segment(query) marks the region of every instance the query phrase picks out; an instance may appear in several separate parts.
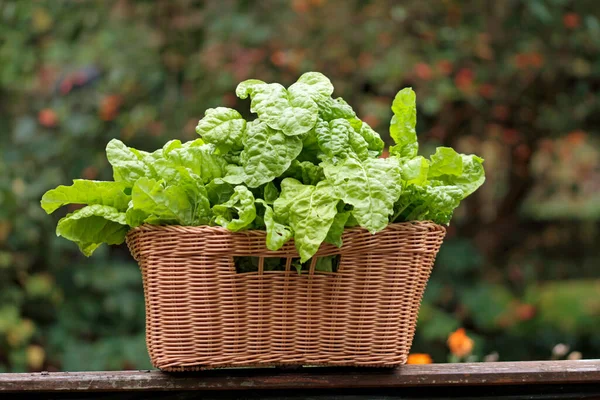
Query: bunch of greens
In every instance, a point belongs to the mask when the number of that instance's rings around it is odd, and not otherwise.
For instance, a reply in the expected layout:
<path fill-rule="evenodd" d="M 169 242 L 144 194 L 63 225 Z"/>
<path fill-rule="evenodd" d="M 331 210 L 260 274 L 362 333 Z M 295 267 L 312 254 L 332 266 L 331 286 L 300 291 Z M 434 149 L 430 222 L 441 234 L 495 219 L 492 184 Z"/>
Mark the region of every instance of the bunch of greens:
<path fill-rule="evenodd" d="M 344 227 L 360 226 L 372 233 L 380 231 L 392 222 L 428 220 L 447 225 L 460 201 L 473 192 L 484 182 L 483 160 L 477 156 L 459 154 L 450 148 L 441 147 L 428 159 L 418 155 L 415 94 L 409 87 L 401 90 L 393 100 L 390 133 L 395 143 L 390 149 L 388 158 L 380 158 L 385 145 L 377 132 L 358 118 L 352 108 L 341 98 L 332 99 L 333 87 L 329 79 L 320 73 L 310 72 L 304 74 L 287 89 L 279 84 L 250 79 L 239 84 L 235 93 L 242 99 L 251 97 L 251 111 L 259 117 L 248 122 L 235 110 L 222 107 L 207 110 L 195 129 L 201 138 L 191 142 L 169 141 L 162 149 L 149 153 L 128 147 L 118 140 L 110 141 L 105 152 L 114 171 L 114 182 L 75 180 L 72 186 L 61 186 L 45 193 L 40 204 L 48 214 L 67 204 L 87 205 L 61 219 L 57 227 L 57 234 L 77 243 L 82 252 L 89 256 L 101 243 L 122 244 L 129 229 L 144 224 L 169 225 L 220 225 L 232 231 L 255 229 L 266 230 L 266 246 L 275 251 L 293 237 L 302 264 L 311 258 L 324 241 L 341 247 Z"/>

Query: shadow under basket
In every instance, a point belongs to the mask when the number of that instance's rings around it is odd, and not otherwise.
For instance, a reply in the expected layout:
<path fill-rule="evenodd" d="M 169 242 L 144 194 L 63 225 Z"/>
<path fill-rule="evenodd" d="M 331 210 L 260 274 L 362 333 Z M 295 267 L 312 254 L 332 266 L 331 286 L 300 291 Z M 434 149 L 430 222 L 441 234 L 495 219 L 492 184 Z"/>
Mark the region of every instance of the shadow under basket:
<path fill-rule="evenodd" d="M 373 235 L 360 227 L 345 230 L 342 248 L 323 243 L 305 271 L 298 273 L 291 263 L 299 257 L 292 240 L 277 251 L 268 251 L 264 231 L 231 232 L 221 227 L 143 226 L 130 230 L 126 241 L 142 272 L 146 307 L 146 341 L 153 366 L 166 371 L 187 371 L 224 367 L 297 365 L 393 367 L 405 363 L 411 346 L 421 299 L 436 256 L 445 234 L 445 228 L 431 222 L 410 222 L 390 225 L 382 231 Z M 235 257 L 258 257 L 258 272 L 236 273 Z M 314 271 L 318 257 L 340 255 L 336 272 Z M 283 258 L 283 270 L 265 271 L 265 258 Z"/>

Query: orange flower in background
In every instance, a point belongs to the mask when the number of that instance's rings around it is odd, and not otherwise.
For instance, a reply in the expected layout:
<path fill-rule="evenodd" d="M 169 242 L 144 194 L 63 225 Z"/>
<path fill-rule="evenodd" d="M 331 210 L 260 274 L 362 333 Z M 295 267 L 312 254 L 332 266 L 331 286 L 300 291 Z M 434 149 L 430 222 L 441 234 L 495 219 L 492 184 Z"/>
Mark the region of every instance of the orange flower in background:
<path fill-rule="evenodd" d="M 58 125 L 58 118 L 57 114 L 51 109 L 47 108 L 46 109 L 42 109 L 38 114 L 38 120 L 39 122 L 42 126 L 50 128 L 55 127 Z"/>
<path fill-rule="evenodd" d="M 464 357 L 468 355 L 472 352 L 474 345 L 474 341 L 467 336 L 464 328 L 460 328 L 448 336 L 447 344 L 452 354 L 458 357 Z"/>
<path fill-rule="evenodd" d="M 412 354 L 409 354 L 407 361 L 407 364 L 431 364 L 433 361 L 429 354 L 422 353 L 416 353 Z"/>
<path fill-rule="evenodd" d="M 100 118 L 105 121 L 111 121 L 115 119 L 118 114 L 119 108 L 122 102 L 121 96 L 117 95 L 108 95 L 103 98 L 100 105 L 100 111 L 99 109 Z"/>
<path fill-rule="evenodd" d="M 570 12 L 572 13 L 566 13 L 563 17 L 563 23 L 566 28 L 573 29 L 577 28 L 580 24 L 581 18 L 580 20 L 580 16 L 576 13 Z"/>

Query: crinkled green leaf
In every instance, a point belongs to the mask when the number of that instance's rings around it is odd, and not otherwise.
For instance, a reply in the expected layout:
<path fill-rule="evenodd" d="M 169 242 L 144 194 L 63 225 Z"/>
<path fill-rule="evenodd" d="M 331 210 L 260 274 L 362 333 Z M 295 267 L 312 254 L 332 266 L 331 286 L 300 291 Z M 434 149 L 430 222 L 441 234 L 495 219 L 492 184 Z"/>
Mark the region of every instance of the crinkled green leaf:
<path fill-rule="evenodd" d="M 266 245 L 269 250 L 276 251 L 280 249 L 288 240 L 292 238 L 293 233 L 290 227 L 277 221 L 272 208 L 267 202 L 261 199 L 257 199 L 256 202 L 263 205 L 265 209 L 264 217 L 264 221 L 266 228 L 267 235 L 266 240 Z"/>
<path fill-rule="evenodd" d="M 251 92 L 251 111 L 257 114 L 262 122 L 266 123 L 270 128 L 281 131 L 286 135 L 291 136 L 302 135 L 312 129 L 316 123 L 318 112 L 318 107 L 314 100 L 310 97 L 310 93 L 303 91 L 307 85 L 292 88 L 288 91 L 280 84 L 275 83 L 271 84 L 257 84 L 253 85 L 243 93 Z"/>
<path fill-rule="evenodd" d="M 215 148 L 212 144 L 194 145 L 193 142 L 189 145 L 171 150 L 165 157 L 169 160 L 175 165 L 185 167 L 191 172 L 202 178 L 203 183 L 207 183 L 216 178 L 220 178 L 225 176 L 227 163 L 223 157 L 215 153 Z"/>
<path fill-rule="evenodd" d="M 342 236 L 347 222 L 351 214 L 348 210 L 343 212 L 338 212 L 335 217 L 331 226 L 324 240 L 326 242 L 334 245 L 338 247 L 342 247 Z"/>
<path fill-rule="evenodd" d="M 131 187 L 140 177 L 151 177 L 153 174 L 150 168 L 143 160 L 143 153 L 128 147 L 122 142 L 116 139 L 112 139 L 108 144 L 106 148 L 107 157 L 109 162 L 113 168 L 113 174 L 114 180 L 118 182 L 122 181 L 128 183 Z"/>
<path fill-rule="evenodd" d="M 96 204 L 110 206 L 122 211 L 126 211 L 131 196 L 126 193 L 129 186 L 126 182 L 112 182 L 81 180 L 74 180 L 72 186 L 60 186 L 45 193 L 42 198 L 41 203 L 42 208 L 49 214 L 61 207 L 68 204 L 79 204 L 92 205 Z"/>
<path fill-rule="evenodd" d="M 334 88 L 330 80 L 324 74 L 317 72 L 306 72 L 299 77 L 296 83 L 289 87 L 292 91 L 294 87 L 299 87 L 299 90 L 309 92 L 313 98 L 329 98 L 333 92 Z"/>
<path fill-rule="evenodd" d="M 451 148 L 447 147 L 438 147 L 435 153 L 430 158 L 430 163 L 428 173 L 428 178 L 434 178 L 443 175 L 461 175 L 463 170 L 463 163 L 461 155 Z"/>
<path fill-rule="evenodd" d="M 227 182 L 222 179 L 217 178 L 210 182 L 206 186 L 207 194 L 211 205 L 219 204 L 227 202 L 230 199 L 234 192 L 234 188 L 231 184 Z"/>
<path fill-rule="evenodd" d="M 242 160 L 244 172 L 244 181 L 249 187 L 254 188 L 271 181 L 286 171 L 289 167 L 291 163 L 298 155 L 302 149 L 302 142 L 300 138 L 292 136 L 286 136 L 280 131 L 275 131 L 263 122 L 254 121 L 248 125 L 247 133 L 244 139 L 244 150 L 242 154 Z"/>
<path fill-rule="evenodd" d="M 227 152 L 231 150 L 237 151 L 242 149 L 242 139 L 244 131 L 246 127 L 246 122 L 236 110 L 224 107 L 206 109 L 205 113 L 205 117 L 200 120 L 196 128 L 196 132 L 203 138 L 205 142 L 213 144 L 223 153 Z"/>
<path fill-rule="evenodd" d="M 250 79 L 240 82 L 236 88 L 236 96 L 242 99 L 246 99 L 249 96 L 253 96 L 254 91 L 257 86 L 263 85 L 267 84 L 265 82 L 257 79 Z"/>
<path fill-rule="evenodd" d="M 85 256 L 89 256 L 103 243 L 111 244 L 122 244 L 129 229 L 126 219 L 125 213 L 121 212 L 115 208 L 109 206 L 96 204 L 85 207 L 74 212 L 61 219 L 57 225 L 56 234 L 76 243 Z"/>
<path fill-rule="evenodd" d="M 324 97 L 316 100 L 319 107 L 319 115 L 322 119 L 326 121 L 331 121 L 340 118 L 349 120 L 353 119 L 357 116 L 351 106 L 346 103 L 342 98 L 333 99 L 329 97 Z"/>
<path fill-rule="evenodd" d="M 308 161 L 303 161 L 293 160 L 289 168 L 285 172 L 282 176 L 283 178 L 290 177 L 295 179 L 307 185 L 315 185 L 319 182 L 325 179 L 322 167 L 314 164 Z"/>
<path fill-rule="evenodd" d="M 390 154 L 402 157 L 415 157 L 418 152 L 418 145 L 416 133 L 416 96 L 414 91 L 410 88 L 405 88 L 398 92 L 393 101 L 392 110 L 394 113 L 390 125 L 390 135 L 396 144 L 390 148 Z"/>
<path fill-rule="evenodd" d="M 145 211 L 138 209 L 134 208 L 132 200 L 130 201 L 129 206 L 126 212 L 126 221 L 128 225 L 132 227 L 136 227 L 142 225 L 149 216 Z"/>
<path fill-rule="evenodd" d="M 408 184 L 423 185 L 427 181 L 429 168 L 429 162 L 425 158 L 421 156 L 414 157 L 416 158 L 406 160 L 401 166 L 401 170 L 402 180 Z"/>
<path fill-rule="evenodd" d="M 244 186 L 236 186 L 233 195 L 226 203 L 214 205 L 212 209 L 216 218 L 214 222 L 234 232 L 248 227 L 254 220 L 256 216 L 255 199 L 252 193 Z"/>
<path fill-rule="evenodd" d="M 135 184 L 132 190 L 132 200 L 133 208 L 145 212 L 148 217 L 144 222 L 155 224 L 171 224 L 194 225 L 193 211 L 194 207 L 190 201 L 184 188 L 177 186 L 171 186 L 165 187 L 162 181 L 146 178 L 140 178 Z"/>
<path fill-rule="evenodd" d="M 453 186 L 437 186 L 439 187 L 410 185 L 403 190 L 403 192 L 394 207 L 395 214 L 391 221 L 396 222 L 419 220 L 431 220 L 440 224 L 448 224 L 452 216 L 454 210 L 463 198 L 463 193 L 460 188 Z"/>
<path fill-rule="evenodd" d="M 349 157 L 337 164 L 323 162 L 324 173 L 337 192 L 339 197 L 346 203 L 353 206 L 352 214 L 361 226 L 374 233 L 383 229 L 388 225 L 389 217 L 392 213 L 394 204 L 400 195 L 400 170 L 396 161 L 390 158 L 386 159 L 368 159 L 361 161 L 352 157 Z"/>
<path fill-rule="evenodd" d="M 449 185 L 457 187 L 462 191 L 463 195 L 462 199 L 466 198 L 481 186 L 485 181 L 485 173 L 483 165 L 483 159 L 474 155 L 467 155 L 461 154 L 460 156 L 462 160 L 462 171 L 460 175 L 441 175 L 429 180 L 433 186 L 442 186 Z"/>
<path fill-rule="evenodd" d="M 268 182 L 265 186 L 263 190 L 263 197 L 266 203 L 272 205 L 275 200 L 279 197 L 279 191 L 273 182 Z"/>
<path fill-rule="evenodd" d="M 281 184 L 282 194 L 274 203 L 275 217 L 283 222 L 287 222 L 293 230 L 296 247 L 301 258 L 301 262 L 305 262 L 315 254 L 326 237 L 337 212 L 337 204 L 339 200 L 330 184 L 324 180 L 315 186 L 303 184 L 292 178 L 285 178 Z"/>
<path fill-rule="evenodd" d="M 367 142 L 368 146 L 368 150 L 375 152 L 374 156 L 376 157 L 380 156 L 385 146 L 385 144 L 378 133 L 373 130 L 366 122 L 362 122 L 358 129 L 355 124 L 353 127 L 363 138 Z M 352 121 L 350 121 L 350 122 L 352 126 Z"/>
<path fill-rule="evenodd" d="M 338 119 L 328 122 L 320 120 L 317 124 L 315 130 L 318 144 L 321 151 L 329 158 L 348 153 L 350 149 L 349 144 L 349 136 L 353 129 L 347 120 L 341 119 Z"/>
<path fill-rule="evenodd" d="M 369 146 L 366 140 L 359 133 L 352 129 L 349 132 L 349 143 L 352 150 L 356 155 L 359 159 L 363 160 L 370 157 Z"/>

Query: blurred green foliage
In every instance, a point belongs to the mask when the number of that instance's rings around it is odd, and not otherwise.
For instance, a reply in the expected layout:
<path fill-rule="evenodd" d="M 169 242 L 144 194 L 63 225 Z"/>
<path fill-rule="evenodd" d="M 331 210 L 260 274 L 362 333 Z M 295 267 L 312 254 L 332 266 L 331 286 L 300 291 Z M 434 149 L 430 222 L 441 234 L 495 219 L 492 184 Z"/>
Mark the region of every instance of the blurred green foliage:
<path fill-rule="evenodd" d="M 497 352 L 501 360 L 548 359 L 556 343 L 565 343 L 588 358 L 600 357 L 600 309 L 599 256 L 600 181 L 598 129 L 600 118 L 600 18 L 595 0 L 401 1 L 342 1 L 324 0 L 203 2 L 187 0 L 127 1 L 0 1 L 0 371 L 49 370 L 93 370 L 149 367 L 143 335 L 144 305 L 139 271 L 125 248 L 104 248 L 85 260 L 72 243 L 54 237 L 56 218 L 43 214 L 38 199 L 47 190 L 75 178 L 108 179 L 110 171 L 103 152 L 107 141 L 116 137 L 137 148 L 152 150 L 171 138 L 195 139 L 194 127 L 206 108 L 222 105 L 247 110 L 247 105 L 233 95 L 236 82 L 252 77 L 291 84 L 303 71 L 318 70 L 331 77 L 337 91 L 386 139 L 392 95 L 405 85 L 416 89 L 419 109 L 418 131 L 426 153 L 441 144 L 484 155 L 488 183 L 456 213 L 426 293 L 413 351 L 430 353 L 437 363 L 447 360 L 446 340 L 451 331 L 463 326 L 475 341 L 475 357 Z"/>

